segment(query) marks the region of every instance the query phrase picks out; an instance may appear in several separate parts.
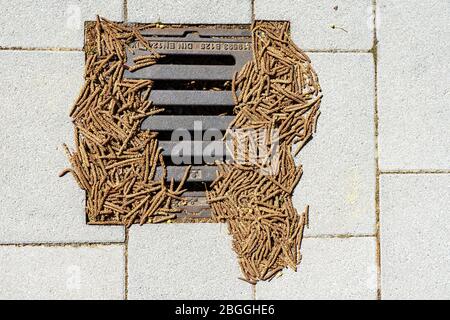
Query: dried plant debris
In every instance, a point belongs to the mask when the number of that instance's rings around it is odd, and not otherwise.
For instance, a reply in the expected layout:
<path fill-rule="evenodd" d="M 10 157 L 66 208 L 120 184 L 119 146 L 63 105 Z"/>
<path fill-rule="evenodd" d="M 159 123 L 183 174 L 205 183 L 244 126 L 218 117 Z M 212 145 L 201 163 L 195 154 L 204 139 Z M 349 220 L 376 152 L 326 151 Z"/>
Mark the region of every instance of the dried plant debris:
<path fill-rule="evenodd" d="M 129 226 L 133 223 L 154 223 L 167 221 L 176 217 L 178 210 L 172 206 L 173 200 L 182 201 L 181 195 L 184 191 L 182 187 L 184 180 L 176 187 L 173 182 L 166 183 L 167 174 L 155 132 L 140 131 L 140 124 L 144 118 L 160 112 L 164 109 L 155 109 L 148 99 L 152 84 L 150 80 L 132 80 L 123 78 L 124 68 L 132 69 L 127 66 L 125 48 L 136 42 L 151 53 L 134 62 L 133 70 L 156 63 L 160 56 L 157 52 L 153 51 L 147 42 L 140 34 L 140 29 L 153 26 L 126 26 L 98 18 L 94 26 L 87 31 L 88 42 L 86 49 L 85 83 L 70 113 L 75 129 L 75 150 L 71 151 L 65 146 L 72 168 L 64 170 L 61 175 L 71 172 L 81 188 L 86 191 L 86 211 L 88 223 L 95 224 L 124 224 Z M 156 176 L 156 166 L 162 166 L 162 175 Z"/>
<path fill-rule="evenodd" d="M 230 132 L 242 132 L 232 137 L 232 146 L 233 154 L 239 154 L 239 159 L 231 163 L 220 164 L 218 176 L 208 194 L 208 199 L 213 209 L 214 218 L 219 221 L 228 223 L 229 230 L 233 238 L 233 247 L 238 257 L 244 280 L 254 284 L 260 280 L 270 280 L 286 267 L 295 270 L 301 259 L 300 249 L 304 227 L 308 222 L 308 206 L 300 216 L 292 204 L 292 194 L 302 175 L 302 167 L 295 165 L 293 155 L 297 154 L 310 138 L 315 130 L 322 95 L 317 76 L 311 66 L 309 58 L 292 42 L 288 33 L 289 26 L 288 22 L 272 22 L 258 21 L 252 26 L 253 46 L 253 60 L 246 64 L 233 81 L 232 88 L 234 94 L 236 117 L 230 125 Z M 242 146 L 247 134 L 262 131 L 268 133 L 263 142 L 268 148 L 277 147 L 269 162 L 257 160 L 258 155 L 248 146 Z M 291 149 L 295 143 L 296 150 Z M 248 151 L 235 152 L 240 149 Z"/>
<path fill-rule="evenodd" d="M 231 87 L 235 103 L 234 112 L 236 116 L 227 133 L 232 148 L 233 160 L 218 164 L 218 175 L 207 194 L 215 221 L 226 222 L 233 237 L 233 245 L 245 280 L 252 283 L 262 280 L 270 280 L 287 266 L 295 270 L 301 259 L 300 249 L 304 228 L 308 223 L 308 206 L 300 216 L 292 204 L 292 194 L 302 175 L 302 168 L 294 163 L 294 157 L 310 139 L 315 129 L 322 95 L 318 80 L 309 59 L 290 39 L 288 22 L 257 21 L 252 25 L 253 57 L 232 80 Z M 188 169 L 177 187 L 173 181 L 167 182 L 167 172 L 155 132 L 139 130 L 144 118 L 164 111 L 154 107 L 148 98 L 153 84 L 152 80 L 132 80 L 123 77 L 124 69 L 132 71 L 157 63 L 161 57 L 140 34 L 141 30 L 157 25 L 125 25 L 98 18 L 95 24 L 87 29 L 85 83 L 70 113 L 75 127 L 75 151 L 65 146 L 72 167 L 63 171 L 60 176 L 70 172 L 82 189 L 86 191 L 86 215 L 89 224 L 119 224 L 129 226 L 134 223 L 157 223 L 175 219 L 179 210 L 176 203 L 183 203 L 183 186 L 189 174 Z M 132 68 L 128 66 L 126 51 L 136 49 L 136 44 L 151 53 L 134 59 Z M 266 154 L 251 148 L 252 140 L 267 147 L 271 151 Z M 161 174 L 157 175 L 157 167 L 161 167 Z"/>

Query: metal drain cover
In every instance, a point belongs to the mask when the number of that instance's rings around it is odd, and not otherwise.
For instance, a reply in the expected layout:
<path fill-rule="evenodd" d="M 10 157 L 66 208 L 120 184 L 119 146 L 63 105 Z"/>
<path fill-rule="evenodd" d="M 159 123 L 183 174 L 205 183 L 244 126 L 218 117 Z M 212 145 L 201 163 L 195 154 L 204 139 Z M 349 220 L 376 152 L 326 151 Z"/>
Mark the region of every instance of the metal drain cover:
<path fill-rule="evenodd" d="M 234 103 L 231 92 L 231 79 L 252 57 L 250 25 L 223 25 L 221 26 L 166 26 L 162 28 L 151 28 L 142 30 L 142 36 L 149 41 L 151 48 L 164 56 L 157 64 L 131 72 L 126 70 L 123 77 L 131 79 L 150 79 L 155 81 L 149 98 L 155 106 L 165 108 L 164 112 L 144 120 L 140 130 L 150 130 L 158 132 L 159 145 L 162 147 L 169 180 L 173 177 L 175 181 L 180 181 L 187 165 L 192 165 L 191 172 L 186 184 L 187 191 L 182 196 L 188 199 L 187 205 L 180 205 L 183 211 L 177 216 L 182 221 L 210 217 L 210 209 L 204 191 L 216 176 L 216 169 L 212 162 L 204 157 L 206 148 L 213 146 L 216 151 L 212 158 L 222 161 L 226 154 L 226 146 L 216 137 L 220 132 L 222 136 L 233 118 Z M 135 42 L 127 51 L 127 59 L 132 67 L 133 58 L 150 53 Z M 160 167 L 156 175 L 163 174 Z M 183 154 L 176 153 L 176 149 L 180 149 Z"/>

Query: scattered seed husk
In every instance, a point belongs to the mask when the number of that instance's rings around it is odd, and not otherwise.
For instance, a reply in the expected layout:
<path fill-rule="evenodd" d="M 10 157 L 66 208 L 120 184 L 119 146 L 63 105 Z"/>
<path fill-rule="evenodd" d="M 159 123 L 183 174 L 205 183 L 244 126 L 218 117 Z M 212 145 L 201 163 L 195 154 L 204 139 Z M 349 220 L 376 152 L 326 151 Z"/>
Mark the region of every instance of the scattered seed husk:
<path fill-rule="evenodd" d="M 244 280 L 253 284 L 261 280 L 273 280 L 286 266 L 295 270 L 301 259 L 300 249 L 304 227 L 309 221 L 309 206 L 300 216 L 292 204 L 292 192 L 301 179 L 302 169 L 294 164 L 292 146 L 297 143 L 297 154 L 309 140 L 315 130 L 322 95 L 317 76 L 311 66 L 309 58 L 292 42 L 288 33 L 289 23 L 256 21 L 252 26 L 253 44 L 253 60 L 246 64 L 233 78 L 231 84 L 236 116 L 229 129 L 264 129 L 269 132 L 278 131 L 278 147 L 275 151 L 277 162 L 258 161 L 258 154 L 252 149 L 240 153 L 238 137 L 231 138 L 236 162 L 218 164 L 218 175 L 207 194 L 216 221 L 226 222 L 233 237 L 233 248 L 237 254 Z M 183 183 L 188 175 L 188 170 L 179 186 L 166 182 L 167 171 L 154 132 L 140 131 L 140 122 L 146 117 L 163 111 L 152 106 L 148 99 L 153 82 L 148 80 L 124 79 L 124 70 L 133 71 L 157 63 L 160 57 L 141 34 L 141 30 L 152 25 L 136 27 L 114 23 L 98 17 L 95 27 L 88 31 L 93 40 L 86 47 L 85 83 L 70 113 L 75 127 L 75 151 L 64 147 L 73 168 L 61 171 L 61 176 L 71 173 L 80 187 L 86 191 L 86 215 L 90 224 L 121 224 L 169 222 L 176 218 L 177 208 L 172 207 L 173 200 L 182 200 Z M 151 53 L 135 59 L 132 66 L 128 66 L 126 51 L 134 42 Z M 156 166 L 162 166 L 162 176 L 155 180 Z M 252 137 L 246 137 L 248 147 Z M 265 143 L 271 142 L 266 136 Z"/>
<path fill-rule="evenodd" d="M 86 214 L 89 224 L 122 224 L 128 226 L 134 223 L 156 223 L 168 221 L 176 218 L 177 209 L 169 206 L 163 210 L 165 205 L 171 203 L 170 199 L 174 197 L 180 198 L 184 179 L 175 190 L 173 184 L 167 185 L 164 176 L 155 181 L 156 166 L 162 166 L 165 172 L 165 166 L 159 150 L 155 132 L 140 131 L 140 124 L 144 118 L 161 112 L 164 110 L 153 108 L 148 98 L 153 82 L 149 80 L 135 80 L 123 78 L 124 68 L 133 71 L 157 62 L 161 56 L 152 50 L 150 54 L 135 59 L 133 67 L 127 67 L 125 48 L 136 42 L 144 48 L 151 48 L 137 27 L 114 23 L 98 17 L 94 27 L 86 32 L 92 37 L 86 48 L 85 82 L 70 113 L 75 129 L 75 150 L 72 152 L 65 146 L 72 168 L 61 172 L 60 176 L 71 173 L 81 188 L 86 191 Z"/>
<path fill-rule="evenodd" d="M 252 25 L 253 47 L 253 60 L 247 63 L 238 74 L 233 77 L 232 88 L 236 117 L 230 125 L 230 130 L 266 128 L 268 132 L 278 131 L 278 147 L 273 158 L 267 163 L 255 162 L 255 152 L 237 152 L 239 156 L 234 152 L 234 161 L 218 164 L 218 175 L 207 195 L 216 221 L 227 222 L 229 230 L 233 238 L 233 248 L 237 255 L 243 275 L 243 280 L 253 284 L 261 280 L 271 280 L 287 267 L 296 270 L 301 258 L 300 249 L 304 227 L 309 221 L 309 206 L 300 216 L 292 204 L 292 194 L 302 175 L 302 168 L 294 163 L 292 147 L 293 143 L 298 143 L 297 153 L 310 139 L 315 128 L 321 97 L 321 90 L 315 73 L 306 55 L 294 45 L 287 31 L 289 26 L 287 22 L 277 22 L 257 21 Z M 235 152 L 248 137 L 232 137 L 232 148 Z M 271 170 L 266 170 L 268 165 L 273 165 L 273 159 L 277 160 Z"/>

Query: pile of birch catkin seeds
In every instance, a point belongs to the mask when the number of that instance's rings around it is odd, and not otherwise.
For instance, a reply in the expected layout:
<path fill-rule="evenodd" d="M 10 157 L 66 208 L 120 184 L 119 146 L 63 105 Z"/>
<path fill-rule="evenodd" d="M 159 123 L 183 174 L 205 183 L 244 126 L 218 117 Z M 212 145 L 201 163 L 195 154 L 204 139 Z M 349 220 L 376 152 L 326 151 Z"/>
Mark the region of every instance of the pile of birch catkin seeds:
<path fill-rule="evenodd" d="M 295 271 L 301 259 L 300 249 L 304 228 L 308 223 L 308 206 L 300 215 L 292 203 L 292 194 L 302 175 L 302 166 L 294 164 L 294 157 L 310 139 L 315 129 L 322 95 L 318 80 L 309 59 L 290 39 L 288 22 L 255 21 L 252 26 L 253 59 L 245 65 L 232 81 L 235 118 L 227 133 L 235 159 L 219 163 L 217 177 L 206 193 L 216 222 L 227 222 L 244 280 L 254 284 L 260 280 L 270 280 L 288 266 Z M 87 41 L 85 46 L 86 60 L 83 87 L 70 112 L 75 130 L 74 151 L 65 146 L 71 166 L 59 175 L 71 173 L 81 188 L 86 191 L 86 216 L 89 224 L 126 225 L 175 221 L 180 210 L 176 205 L 183 202 L 184 184 L 189 174 L 188 168 L 179 184 L 167 180 L 167 172 L 155 132 L 139 130 L 143 119 L 164 111 L 153 106 L 149 98 L 153 81 L 124 78 L 124 69 L 132 71 L 155 64 L 161 57 L 141 34 L 141 30 L 155 25 L 127 25 L 99 18 L 86 32 Z M 149 54 L 137 57 L 130 68 L 126 52 L 136 42 Z M 251 144 L 256 140 L 270 151 L 266 155 L 252 151 Z M 162 168 L 162 175 L 156 175 L 157 167 Z"/>

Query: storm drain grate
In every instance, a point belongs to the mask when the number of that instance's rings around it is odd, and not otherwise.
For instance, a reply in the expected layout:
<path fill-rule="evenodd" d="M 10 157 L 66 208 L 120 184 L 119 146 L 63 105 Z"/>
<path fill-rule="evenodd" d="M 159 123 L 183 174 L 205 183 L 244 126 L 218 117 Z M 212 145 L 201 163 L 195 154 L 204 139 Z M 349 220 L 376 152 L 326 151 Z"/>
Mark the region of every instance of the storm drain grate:
<path fill-rule="evenodd" d="M 167 169 L 167 180 L 178 182 L 182 179 L 187 166 L 191 165 L 190 173 L 185 185 L 186 192 L 182 195 L 188 202 L 178 204 L 183 211 L 176 215 L 183 220 L 209 218 L 211 214 L 206 198 L 205 190 L 216 177 L 215 160 L 223 161 L 227 155 L 225 145 L 221 139 L 233 118 L 234 103 L 231 90 L 232 77 L 252 58 L 250 25 L 240 25 L 238 26 L 195 26 L 152 28 L 141 31 L 142 36 L 149 41 L 151 48 L 163 56 L 156 64 L 133 71 L 125 70 L 124 77 L 131 79 L 150 79 L 154 81 L 149 98 L 157 108 L 164 108 L 164 112 L 148 117 L 142 122 L 141 130 L 150 130 L 158 133 L 159 142 Z M 137 57 L 150 54 L 147 49 L 134 45 L 127 52 L 127 61 L 133 61 Z M 156 175 L 161 177 L 162 168 L 158 167 Z"/>

